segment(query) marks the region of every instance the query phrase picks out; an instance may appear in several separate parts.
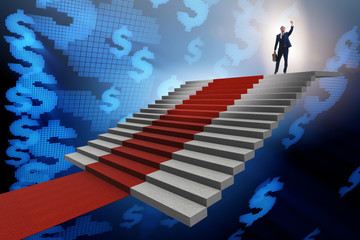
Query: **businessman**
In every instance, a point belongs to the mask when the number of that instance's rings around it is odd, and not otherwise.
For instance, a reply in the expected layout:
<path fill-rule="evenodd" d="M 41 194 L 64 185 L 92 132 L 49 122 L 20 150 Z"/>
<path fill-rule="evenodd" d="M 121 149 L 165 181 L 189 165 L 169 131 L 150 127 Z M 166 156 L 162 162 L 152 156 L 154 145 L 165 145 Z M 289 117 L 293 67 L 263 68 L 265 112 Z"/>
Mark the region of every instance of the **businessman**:
<path fill-rule="evenodd" d="M 293 21 L 290 21 L 291 24 L 291 28 L 289 32 L 285 32 L 285 27 L 283 26 L 281 26 L 280 31 L 281 29 L 281 33 L 276 36 L 276 40 L 274 50 L 274 55 L 276 52 L 276 50 L 279 43 L 278 55 L 276 63 L 275 71 L 275 75 L 278 71 L 280 61 L 283 55 L 284 57 L 284 67 L 283 72 L 286 73 L 288 64 L 288 58 L 289 48 L 292 46 L 290 42 L 289 37 L 292 33 L 294 28 L 293 23 Z"/>

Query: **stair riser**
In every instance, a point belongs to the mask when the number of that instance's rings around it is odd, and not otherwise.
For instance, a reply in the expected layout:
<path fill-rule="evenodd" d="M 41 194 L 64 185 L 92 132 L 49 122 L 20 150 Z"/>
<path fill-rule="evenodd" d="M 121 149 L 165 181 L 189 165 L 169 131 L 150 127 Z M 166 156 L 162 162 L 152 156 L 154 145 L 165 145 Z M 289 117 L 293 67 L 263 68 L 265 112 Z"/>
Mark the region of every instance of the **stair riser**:
<path fill-rule="evenodd" d="M 146 181 L 155 185 L 162 188 L 179 195 L 190 200 L 200 204 L 204 206 L 208 207 L 220 200 L 221 200 L 221 194 L 220 190 L 216 195 L 211 196 L 211 198 L 204 198 L 202 197 L 186 191 L 180 188 L 171 185 L 147 175 L 146 180 Z"/>
<path fill-rule="evenodd" d="M 140 112 L 143 113 L 152 113 L 163 114 L 167 114 L 168 109 L 167 111 L 167 109 L 153 108 L 146 108 L 144 109 L 140 109 Z"/>
<path fill-rule="evenodd" d="M 98 144 L 88 141 L 88 145 L 102 150 L 110 153 L 111 152 L 111 148 Z"/>
<path fill-rule="evenodd" d="M 160 117 L 160 115 L 158 114 L 154 114 L 148 113 L 144 114 L 146 113 L 136 113 L 132 115 L 135 117 L 142 118 L 155 119 L 159 119 Z"/>
<path fill-rule="evenodd" d="M 192 95 L 196 94 L 196 90 L 191 91 L 187 90 L 183 90 L 185 91 L 179 91 L 169 92 L 169 96 L 178 95 Z"/>
<path fill-rule="evenodd" d="M 218 128 L 213 125 L 208 125 L 207 127 L 206 125 L 204 131 L 209 132 L 224 134 L 239 136 L 249 137 L 263 139 L 267 138 L 271 136 L 271 131 L 265 132 L 266 133 L 258 132 L 254 132 L 242 130 L 226 129 L 222 128 Z"/>
<path fill-rule="evenodd" d="M 253 151 L 249 154 L 246 155 L 232 152 L 229 152 L 225 150 L 219 149 L 213 149 L 209 147 L 194 146 L 194 145 L 189 144 L 185 143 L 184 145 L 184 149 L 186 149 L 203 153 L 212 154 L 216 156 L 233 159 L 235 160 L 242 161 L 246 161 L 254 157 L 254 151 Z"/>
<path fill-rule="evenodd" d="M 252 128 L 269 129 L 274 129 L 278 127 L 278 126 L 277 122 L 269 123 L 263 123 L 251 122 L 251 118 L 247 123 L 246 121 L 240 122 L 235 120 L 237 119 L 232 120 L 219 118 L 216 118 L 212 120 L 212 124 L 223 125 L 229 126 L 248 127 Z"/>
<path fill-rule="evenodd" d="M 116 134 L 117 135 L 126 137 L 131 138 L 134 136 L 132 135 L 134 134 L 123 131 L 120 130 L 118 131 L 110 129 L 108 129 L 108 132 L 112 134 Z"/>
<path fill-rule="evenodd" d="M 167 99 L 171 99 L 182 100 L 189 99 L 189 95 L 170 95 L 168 96 L 162 96 L 162 99 L 166 100 Z"/>
<path fill-rule="evenodd" d="M 183 100 L 169 99 L 165 100 L 155 100 L 155 104 L 182 104 L 183 102 Z"/>
<path fill-rule="evenodd" d="M 174 151 L 172 159 L 176 160 L 202 167 L 216 171 L 217 171 L 228 174 L 235 175 L 239 173 L 244 170 L 245 166 L 245 164 L 241 162 L 235 167 L 231 167 L 223 165 L 210 162 L 203 161 L 194 157 L 190 157 L 181 155 Z"/>
<path fill-rule="evenodd" d="M 100 163 L 101 162 L 115 168 L 131 175 L 145 181 L 146 179 L 146 175 L 143 174 L 133 170 L 117 164 L 113 162 L 107 160 L 101 157 L 99 159 Z"/>
<path fill-rule="evenodd" d="M 87 167 L 86 166 L 86 171 L 87 171 L 109 183 L 118 188 L 128 193 L 130 193 L 130 187 L 127 186 L 109 177 L 102 174 L 91 168 Z"/>
<path fill-rule="evenodd" d="M 264 120 L 279 121 L 283 119 L 284 117 L 284 115 L 283 114 L 279 115 L 272 115 L 256 114 L 239 113 L 233 112 L 221 112 L 220 115 L 220 117 L 226 118 L 245 119 Z"/>
<path fill-rule="evenodd" d="M 125 141 L 123 142 L 123 146 L 125 146 L 139 150 L 147 152 L 154 154 L 156 154 L 165 157 L 171 158 L 172 152 L 169 152 L 158 149 L 156 149 L 149 147 L 141 145 L 138 145 L 131 142 Z"/>
<path fill-rule="evenodd" d="M 175 104 L 148 104 L 148 108 L 156 108 L 167 109 L 171 109 L 175 108 Z"/>
<path fill-rule="evenodd" d="M 176 116 L 162 115 L 160 118 L 160 119 L 165 120 L 179 121 L 190 122 L 199 123 L 210 124 L 212 119 L 210 118 L 206 119 L 191 117 L 192 116 L 186 117 L 185 115 L 185 117 L 180 115 Z"/>
<path fill-rule="evenodd" d="M 188 179 L 217 189 L 222 190 L 230 186 L 234 183 L 234 179 L 232 178 L 228 179 L 227 181 L 221 182 L 216 181 L 210 178 L 205 178 L 202 176 L 197 175 L 168 166 L 161 164 L 160 165 L 160 169 L 167 172 L 183 177 Z"/>
<path fill-rule="evenodd" d="M 123 140 L 111 138 L 109 137 L 99 135 L 98 138 L 99 139 L 113 143 L 120 145 L 122 145 L 123 141 Z"/>
<path fill-rule="evenodd" d="M 138 157 L 140 156 L 135 156 L 127 153 L 116 150 L 113 149 L 111 152 L 113 154 L 127 158 L 135 161 L 149 166 L 152 167 L 159 169 L 160 168 L 160 164 L 158 162 L 154 162 L 144 158 Z"/>
<path fill-rule="evenodd" d="M 182 142 L 177 142 L 165 139 L 160 139 L 153 137 L 146 136 L 138 134 L 134 134 L 134 139 L 137 139 L 151 142 L 156 143 L 162 144 L 164 145 L 176 147 L 181 148 L 183 148 L 184 143 Z"/>
<path fill-rule="evenodd" d="M 243 111 L 256 112 L 260 112 L 279 113 L 286 113 L 290 111 L 290 107 L 285 107 L 287 106 L 281 107 L 275 107 L 267 106 L 269 107 L 263 106 L 265 107 L 255 106 L 247 106 L 235 105 L 231 105 L 233 106 L 228 106 L 227 110 L 230 111 Z"/>
<path fill-rule="evenodd" d="M 195 135 L 194 138 L 196 140 L 213 143 L 222 144 L 230 146 L 245 148 L 250 149 L 257 149 L 263 146 L 263 142 L 255 143 L 243 141 L 233 140 L 232 140 L 230 135 L 229 138 L 230 139 L 219 138 L 207 136 L 199 135 Z"/>
<path fill-rule="evenodd" d="M 131 130 L 142 131 L 143 129 L 143 127 L 139 126 L 128 125 L 120 123 L 119 124 L 118 122 L 117 127 Z"/>
<path fill-rule="evenodd" d="M 261 93 L 274 93 L 291 92 L 303 92 L 307 89 L 304 87 L 284 87 L 272 88 L 264 87 L 260 84 L 258 85 L 254 85 L 254 87 L 253 88 L 248 90 L 249 95 L 250 94 Z"/>
<path fill-rule="evenodd" d="M 174 123 L 162 122 L 160 119 L 159 121 L 155 121 L 154 120 L 153 125 L 158 126 L 170 127 L 175 128 L 185 129 L 199 131 L 203 131 L 203 126 L 199 126 L 189 125 Z"/>
<path fill-rule="evenodd" d="M 129 118 L 128 117 L 127 122 L 136 123 L 142 124 L 151 125 L 153 121 L 153 119 L 139 118 Z"/>
<path fill-rule="evenodd" d="M 296 99 L 302 96 L 301 95 L 300 93 L 288 94 L 284 93 L 282 94 L 247 94 L 242 96 L 242 99 Z"/>
<path fill-rule="evenodd" d="M 181 105 L 176 105 L 176 109 L 182 109 L 199 110 L 210 110 L 219 111 L 223 111 L 227 110 L 227 106 L 225 105 L 215 106 L 217 105 L 205 105 L 205 104 L 202 106 L 191 104 L 183 104 Z"/>
<path fill-rule="evenodd" d="M 234 105 L 263 105 L 267 106 L 272 105 L 276 105 L 291 106 L 296 104 L 296 100 L 294 99 L 243 99 L 239 100 L 235 100 L 234 102 Z"/>
<path fill-rule="evenodd" d="M 214 117 L 219 117 L 219 112 L 217 111 L 210 112 L 202 111 L 191 111 L 191 112 L 179 109 L 174 110 L 170 110 L 169 109 L 168 114 L 176 115 L 191 116 L 196 116 L 211 117 L 216 118 Z"/>
<path fill-rule="evenodd" d="M 173 131 L 165 130 L 150 128 L 145 127 L 143 131 L 146 132 L 160 134 L 171 136 L 183 138 L 188 138 L 186 139 L 192 140 L 194 136 L 194 134 L 178 132 L 179 131 Z"/>

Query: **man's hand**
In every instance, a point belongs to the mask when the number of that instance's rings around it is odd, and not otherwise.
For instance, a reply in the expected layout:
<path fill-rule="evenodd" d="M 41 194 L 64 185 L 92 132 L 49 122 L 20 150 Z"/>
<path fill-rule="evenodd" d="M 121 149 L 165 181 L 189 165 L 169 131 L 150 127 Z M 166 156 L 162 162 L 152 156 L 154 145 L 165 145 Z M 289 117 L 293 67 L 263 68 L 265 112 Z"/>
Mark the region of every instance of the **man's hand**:
<path fill-rule="evenodd" d="M 293 25 L 293 21 L 290 21 L 291 25 Z"/>
<path fill-rule="evenodd" d="M 273 53 L 276 54 L 276 50 L 275 49 Z"/>

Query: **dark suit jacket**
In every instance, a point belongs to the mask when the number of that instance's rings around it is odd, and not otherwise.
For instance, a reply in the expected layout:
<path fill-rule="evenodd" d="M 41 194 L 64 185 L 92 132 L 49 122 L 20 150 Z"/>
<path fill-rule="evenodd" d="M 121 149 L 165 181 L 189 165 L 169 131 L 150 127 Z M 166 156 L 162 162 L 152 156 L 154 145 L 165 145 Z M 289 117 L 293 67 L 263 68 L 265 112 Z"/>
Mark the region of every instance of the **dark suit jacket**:
<path fill-rule="evenodd" d="M 280 37 L 281 33 L 276 36 L 276 40 L 274 49 L 275 51 L 279 42 L 279 49 L 286 47 L 290 47 L 292 46 L 290 42 L 289 37 L 292 33 L 294 27 L 292 25 L 291 28 L 289 32 L 285 32 L 282 37 L 282 39 L 280 39 Z"/>

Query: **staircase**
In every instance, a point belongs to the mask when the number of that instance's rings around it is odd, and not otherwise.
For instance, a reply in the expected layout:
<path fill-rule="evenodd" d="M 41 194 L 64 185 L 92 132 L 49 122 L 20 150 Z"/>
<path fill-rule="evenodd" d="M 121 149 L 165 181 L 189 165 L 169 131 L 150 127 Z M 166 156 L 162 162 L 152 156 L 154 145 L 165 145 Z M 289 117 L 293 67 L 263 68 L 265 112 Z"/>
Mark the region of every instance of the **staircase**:
<path fill-rule="evenodd" d="M 315 71 L 277 75 L 217 79 L 187 82 L 168 94 L 134 115 L 123 123 L 118 123 L 117 127 L 108 129 L 108 133 L 98 135 L 98 139 L 89 141 L 87 146 L 77 148 L 77 152 L 65 155 L 66 160 L 113 185 L 185 224 L 192 226 L 207 216 L 207 208 L 221 199 L 221 191 L 234 183 L 234 175 L 244 170 L 245 162 L 254 157 L 255 150 L 263 146 L 263 139 L 271 136 L 271 131 L 278 127 L 278 123 L 296 102 L 316 78 L 341 76 L 339 73 Z"/>

